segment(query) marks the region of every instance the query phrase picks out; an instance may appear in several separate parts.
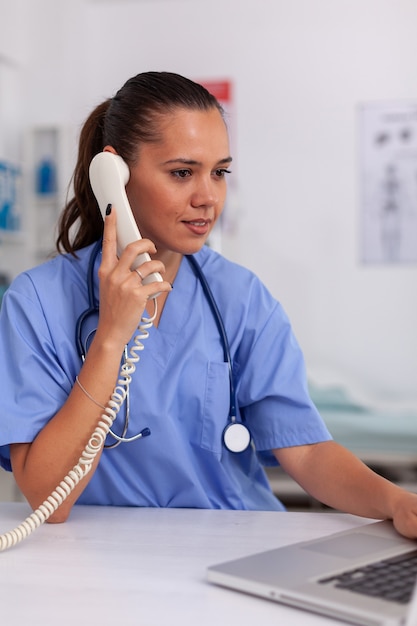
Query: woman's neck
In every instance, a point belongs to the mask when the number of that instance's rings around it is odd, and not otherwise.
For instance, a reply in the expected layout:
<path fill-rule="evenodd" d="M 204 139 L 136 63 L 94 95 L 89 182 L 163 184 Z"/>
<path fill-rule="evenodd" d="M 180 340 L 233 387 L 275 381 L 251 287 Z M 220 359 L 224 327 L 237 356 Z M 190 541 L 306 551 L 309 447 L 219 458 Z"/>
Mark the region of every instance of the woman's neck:
<path fill-rule="evenodd" d="M 168 251 L 166 253 L 158 254 L 153 256 L 164 263 L 165 267 L 165 271 L 162 276 L 164 280 L 170 282 L 173 286 L 183 257 L 182 254 L 174 252 Z M 157 297 L 157 313 L 153 323 L 154 327 L 158 327 L 161 316 L 169 293 L 163 292 Z M 147 312 L 151 317 L 154 313 L 154 304 L 152 301 L 147 307 Z"/>
<path fill-rule="evenodd" d="M 161 260 L 165 267 L 165 271 L 162 275 L 163 279 L 173 284 L 177 275 L 183 256 L 181 253 L 167 251 L 162 253 L 158 253 L 152 257 Z"/>

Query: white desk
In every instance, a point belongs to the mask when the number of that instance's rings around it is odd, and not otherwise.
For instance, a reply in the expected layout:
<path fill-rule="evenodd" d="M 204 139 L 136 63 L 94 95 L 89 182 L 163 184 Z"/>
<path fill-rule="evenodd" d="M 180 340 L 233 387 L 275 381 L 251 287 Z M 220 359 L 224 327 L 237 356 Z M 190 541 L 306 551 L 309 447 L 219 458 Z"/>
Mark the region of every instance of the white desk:
<path fill-rule="evenodd" d="M 304 626 L 331 625 L 337 622 L 278 605 L 272 602 L 213 586 L 205 581 L 206 565 L 290 543 L 324 535 L 369 522 L 361 518 L 331 513 L 288 513 L 163 509 L 135 509 L 79 506 L 74 508 L 69 521 L 60 525 L 45 524 L 19 545 L 0 553 L 0 620 L 8 626 L 21 626 L 25 623 L 51 625 L 172 626 L 252 626 L 265 623 Z M 10 530 L 30 514 L 28 505 L 20 503 L 0 503 L 0 533 Z"/>

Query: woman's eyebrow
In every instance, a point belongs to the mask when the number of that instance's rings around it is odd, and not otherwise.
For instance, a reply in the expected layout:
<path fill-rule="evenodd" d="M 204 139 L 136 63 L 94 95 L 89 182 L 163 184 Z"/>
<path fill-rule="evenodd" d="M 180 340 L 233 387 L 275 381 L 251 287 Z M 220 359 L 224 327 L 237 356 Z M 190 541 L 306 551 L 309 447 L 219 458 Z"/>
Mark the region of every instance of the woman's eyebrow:
<path fill-rule="evenodd" d="M 164 162 L 161 164 L 166 165 L 178 163 L 185 165 L 196 165 L 201 166 L 202 162 L 193 159 L 189 159 L 181 157 L 171 159 Z M 224 165 L 229 164 L 232 162 L 232 158 L 233 157 L 229 156 L 219 160 L 217 163 L 219 165 Z"/>

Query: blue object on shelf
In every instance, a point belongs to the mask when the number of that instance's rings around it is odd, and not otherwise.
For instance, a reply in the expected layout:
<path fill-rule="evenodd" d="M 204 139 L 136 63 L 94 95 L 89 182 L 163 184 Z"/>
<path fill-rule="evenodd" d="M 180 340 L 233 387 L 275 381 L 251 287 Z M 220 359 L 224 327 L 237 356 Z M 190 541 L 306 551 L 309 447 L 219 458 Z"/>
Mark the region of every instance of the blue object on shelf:
<path fill-rule="evenodd" d="M 4 161 L 0 161 L 0 230 L 7 231 L 17 231 L 20 227 L 20 221 L 17 204 L 17 180 L 20 173 L 18 168 Z"/>
<path fill-rule="evenodd" d="M 50 195 L 55 193 L 57 189 L 56 178 L 56 169 L 52 159 L 46 158 L 42 159 L 38 166 L 36 176 L 36 192 L 40 195 Z"/>

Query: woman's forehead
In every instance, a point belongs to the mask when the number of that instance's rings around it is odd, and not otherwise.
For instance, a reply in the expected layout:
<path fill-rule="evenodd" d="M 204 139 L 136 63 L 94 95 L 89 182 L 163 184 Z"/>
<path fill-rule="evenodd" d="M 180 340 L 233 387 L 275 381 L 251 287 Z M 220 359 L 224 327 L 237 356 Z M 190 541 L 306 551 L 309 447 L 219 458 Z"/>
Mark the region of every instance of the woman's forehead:
<path fill-rule="evenodd" d="M 140 153 L 172 153 L 173 157 L 168 155 L 166 159 L 175 158 L 180 155 L 191 159 L 193 155 L 209 153 L 216 156 L 219 160 L 229 158 L 229 139 L 226 125 L 219 111 L 215 108 L 208 110 L 180 109 L 159 116 L 158 125 L 158 140 L 141 146 Z"/>

